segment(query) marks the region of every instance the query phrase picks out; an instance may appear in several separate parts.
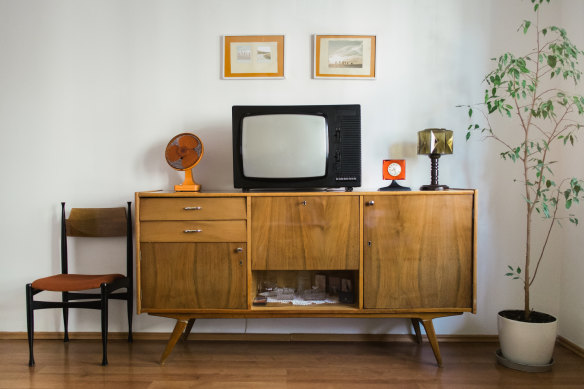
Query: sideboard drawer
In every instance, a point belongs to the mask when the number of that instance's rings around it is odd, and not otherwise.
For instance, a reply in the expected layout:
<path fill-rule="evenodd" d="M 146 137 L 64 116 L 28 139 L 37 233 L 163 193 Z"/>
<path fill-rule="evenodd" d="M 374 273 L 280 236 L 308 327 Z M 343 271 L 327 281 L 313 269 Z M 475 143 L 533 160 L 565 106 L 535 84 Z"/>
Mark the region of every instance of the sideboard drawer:
<path fill-rule="evenodd" d="M 148 221 L 140 223 L 140 242 L 246 242 L 246 220 L 231 220 L 229 221 Z"/>
<path fill-rule="evenodd" d="M 140 220 L 229 220 L 246 219 L 246 205 L 245 198 L 208 198 L 186 197 L 184 198 L 145 198 L 141 199 L 140 212 Z"/>

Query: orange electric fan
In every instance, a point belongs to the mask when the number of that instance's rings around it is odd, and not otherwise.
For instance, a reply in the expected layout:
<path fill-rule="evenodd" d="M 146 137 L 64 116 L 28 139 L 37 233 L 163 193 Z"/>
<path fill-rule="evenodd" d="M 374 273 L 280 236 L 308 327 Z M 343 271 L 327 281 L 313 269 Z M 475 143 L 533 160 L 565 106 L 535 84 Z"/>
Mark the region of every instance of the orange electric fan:
<path fill-rule="evenodd" d="M 174 186 L 175 191 L 200 191 L 201 186 L 194 181 L 192 173 L 192 168 L 198 164 L 204 152 L 203 144 L 199 138 L 193 134 L 189 133 L 181 133 L 171 139 L 166 148 L 165 155 L 167 163 L 173 168 L 177 170 L 185 171 L 185 178 L 183 184 Z"/>

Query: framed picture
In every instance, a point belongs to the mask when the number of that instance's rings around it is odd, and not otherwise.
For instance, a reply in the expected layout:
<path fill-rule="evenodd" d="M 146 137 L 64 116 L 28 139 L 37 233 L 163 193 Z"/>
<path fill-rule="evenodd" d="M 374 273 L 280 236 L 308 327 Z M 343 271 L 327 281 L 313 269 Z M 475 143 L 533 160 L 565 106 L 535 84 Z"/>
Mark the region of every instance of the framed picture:
<path fill-rule="evenodd" d="M 223 36 L 223 42 L 222 79 L 244 79 L 257 78 L 280 79 L 284 78 L 284 35 L 271 35 L 227 36 Z"/>
<path fill-rule="evenodd" d="M 313 74 L 314 78 L 333 78 L 356 79 L 375 79 L 376 45 L 376 36 L 372 35 L 314 35 L 314 53 Z"/>

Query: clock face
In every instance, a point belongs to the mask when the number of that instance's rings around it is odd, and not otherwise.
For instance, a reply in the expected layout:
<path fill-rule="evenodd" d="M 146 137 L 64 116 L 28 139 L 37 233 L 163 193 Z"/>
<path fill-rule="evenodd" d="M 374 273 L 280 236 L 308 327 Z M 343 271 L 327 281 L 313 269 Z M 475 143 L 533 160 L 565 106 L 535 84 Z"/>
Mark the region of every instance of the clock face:
<path fill-rule="evenodd" d="M 394 163 L 389 164 L 387 168 L 387 171 L 389 175 L 394 177 L 398 176 L 401 172 L 401 167 L 398 163 L 392 162 Z"/>
<path fill-rule="evenodd" d="M 383 180 L 401 180 L 405 179 L 405 160 L 383 160 Z"/>

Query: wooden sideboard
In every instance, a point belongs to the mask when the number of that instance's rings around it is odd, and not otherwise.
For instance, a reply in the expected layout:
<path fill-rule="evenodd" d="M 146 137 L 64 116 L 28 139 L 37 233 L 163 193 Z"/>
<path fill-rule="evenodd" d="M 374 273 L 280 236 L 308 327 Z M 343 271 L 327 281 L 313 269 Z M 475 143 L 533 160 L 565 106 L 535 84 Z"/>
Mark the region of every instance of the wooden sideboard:
<path fill-rule="evenodd" d="M 432 319 L 476 311 L 476 190 L 451 190 L 439 192 L 249 192 L 244 193 L 136 192 L 137 312 L 176 319 L 176 325 L 160 360 L 164 362 L 181 336 L 187 337 L 196 318 L 378 317 L 377 318 L 411 318 L 417 339 L 421 342 L 420 323 L 424 327 L 438 364 L 442 363 Z M 316 274 L 319 278 L 348 280 L 352 290 L 340 302 L 307 305 L 273 302 L 260 306 L 253 305 L 253 300 L 267 282 L 283 287 L 295 288 L 300 279 L 313 285 Z"/>

